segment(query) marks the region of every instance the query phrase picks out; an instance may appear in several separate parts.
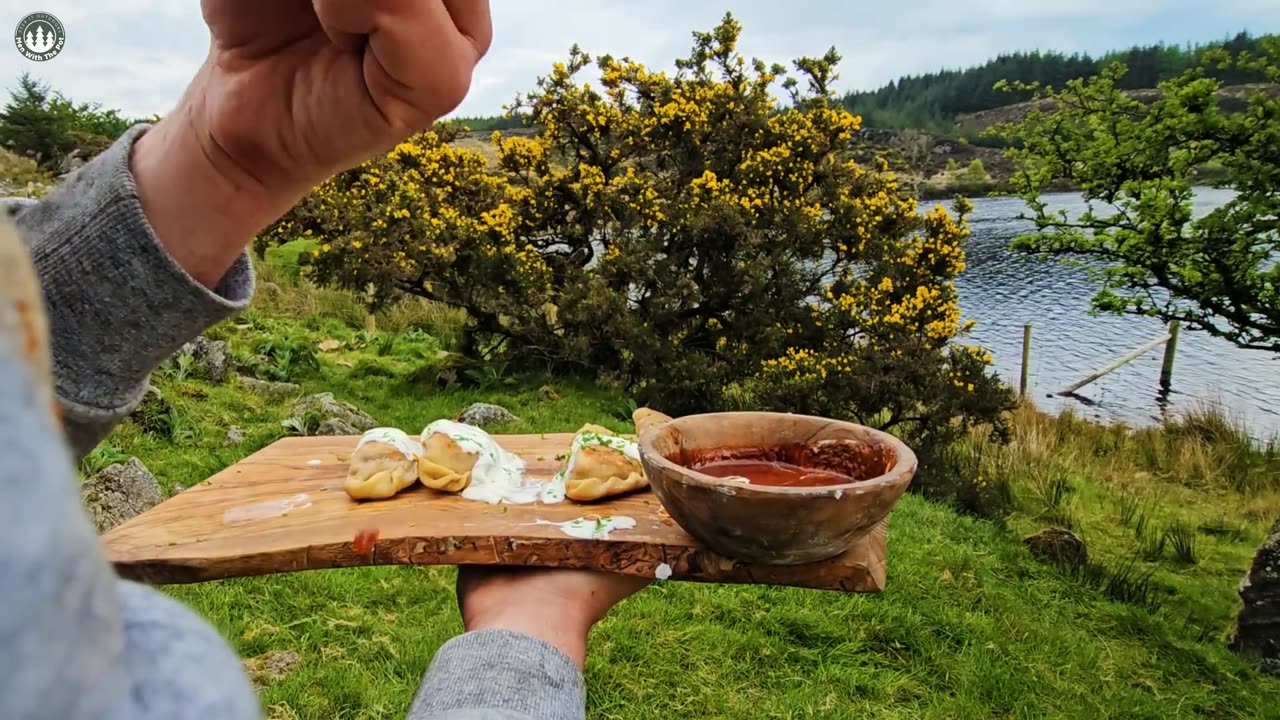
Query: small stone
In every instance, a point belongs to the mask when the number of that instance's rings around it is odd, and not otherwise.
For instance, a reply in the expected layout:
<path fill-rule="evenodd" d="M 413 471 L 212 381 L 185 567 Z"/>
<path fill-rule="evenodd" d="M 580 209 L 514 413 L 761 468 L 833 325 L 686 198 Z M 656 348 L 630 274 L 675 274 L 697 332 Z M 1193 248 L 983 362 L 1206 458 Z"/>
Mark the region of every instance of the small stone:
<path fill-rule="evenodd" d="M 170 497 L 175 496 L 183 492 L 187 489 L 187 486 L 180 484 L 175 484 L 170 491 Z"/>
<path fill-rule="evenodd" d="M 244 433 L 242 429 L 237 426 L 232 426 L 226 431 L 225 444 L 231 446 L 240 444 L 244 439 Z"/>
<path fill-rule="evenodd" d="M 104 532 L 138 515 L 163 501 L 165 494 L 153 474 L 136 458 L 130 458 L 127 463 L 110 465 L 82 484 L 82 499 L 93 523 L 99 532 Z"/>
<path fill-rule="evenodd" d="M 1083 540 L 1069 530 L 1058 528 L 1047 528 L 1024 538 L 1023 542 L 1027 545 L 1033 554 L 1049 562 L 1071 565 L 1082 565 L 1087 562 L 1087 549 Z"/>
<path fill-rule="evenodd" d="M 360 430 L 343 420 L 335 418 L 332 418 L 322 421 L 314 434 L 318 436 L 352 436 L 361 434 Z"/>
<path fill-rule="evenodd" d="M 340 341 L 335 339 L 326 339 L 317 344 L 317 348 L 322 352 L 333 352 L 342 348 L 344 344 Z"/>
<path fill-rule="evenodd" d="M 198 336 L 193 340 L 183 345 L 175 355 L 175 359 L 183 355 L 190 355 L 194 361 L 193 374 L 198 377 L 212 383 L 219 384 L 226 380 L 230 366 L 230 353 L 226 341 L 211 340 L 203 336 Z"/>
<path fill-rule="evenodd" d="M 556 389 L 549 385 L 543 385 L 538 392 L 539 401 L 545 403 L 553 403 L 558 401 L 561 399 L 560 395 Z"/>
<path fill-rule="evenodd" d="M 248 376 L 241 375 L 239 380 L 244 386 L 253 392 L 273 397 L 284 397 L 301 393 L 301 386 L 292 383 L 264 381 Z"/>
<path fill-rule="evenodd" d="M 462 411 L 455 419 L 458 422 L 479 427 L 490 425 L 518 422 L 519 418 L 502 406 L 488 403 L 474 403 Z"/>
<path fill-rule="evenodd" d="M 327 392 L 311 395 L 300 399 L 295 403 L 291 415 L 298 418 L 305 418 L 310 414 L 327 420 L 332 419 L 342 420 L 350 426 L 361 432 L 377 427 L 377 423 L 372 417 L 350 404 L 336 399 L 332 393 Z"/>

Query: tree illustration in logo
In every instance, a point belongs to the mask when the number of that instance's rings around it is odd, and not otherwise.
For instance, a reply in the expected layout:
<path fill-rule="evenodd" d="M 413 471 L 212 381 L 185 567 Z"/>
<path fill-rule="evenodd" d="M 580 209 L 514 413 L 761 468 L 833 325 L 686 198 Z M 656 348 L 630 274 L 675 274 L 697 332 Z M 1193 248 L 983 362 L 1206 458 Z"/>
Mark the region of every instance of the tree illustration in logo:
<path fill-rule="evenodd" d="M 42 23 L 34 23 L 27 30 L 25 41 L 27 48 L 33 52 L 40 53 L 45 53 L 52 49 L 56 43 L 56 35 L 52 28 Z"/>

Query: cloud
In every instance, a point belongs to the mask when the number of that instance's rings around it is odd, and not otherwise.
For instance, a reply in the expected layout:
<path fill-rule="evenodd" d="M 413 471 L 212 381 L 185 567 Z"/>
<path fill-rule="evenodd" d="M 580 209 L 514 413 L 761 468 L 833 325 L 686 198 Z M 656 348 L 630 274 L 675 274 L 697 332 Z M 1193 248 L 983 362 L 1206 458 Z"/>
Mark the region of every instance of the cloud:
<path fill-rule="evenodd" d="M 691 31 L 712 28 L 728 9 L 744 24 L 742 52 L 772 62 L 819 54 L 834 45 L 843 55 L 838 88 L 873 88 L 901 75 L 975 64 L 1003 51 L 1038 49 L 1097 53 L 1138 43 L 1206 41 L 1247 29 L 1255 33 L 1280 32 L 1280 4 L 1272 0 L 1223 0 L 1215 5 L 1196 0 L 1048 0 L 1039 3 L 1022 0 L 899 0 L 895 2 L 855 2 L 851 0 L 793 0 L 781 3 L 729 0 L 714 5 L 686 0 L 650 0 L 641 5 L 623 0 L 561 0 L 553 4 L 523 0 L 492 0 L 496 43 L 477 71 L 471 92 L 458 114 L 491 115 L 525 91 L 577 42 L 590 53 L 630 57 L 661 69 L 688 51 Z M 65 50 L 54 60 L 36 64 L 0 47 L 0 82 L 9 87 L 20 72 L 29 71 L 77 100 L 93 100 L 138 116 L 168 112 L 205 56 L 208 38 L 196 3 L 170 0 L 51 0 L 0 0 L 0 23 L 15 25 L 20 17 L 36 9 L 51 12 L 61 19 L 69 32 Z"/>

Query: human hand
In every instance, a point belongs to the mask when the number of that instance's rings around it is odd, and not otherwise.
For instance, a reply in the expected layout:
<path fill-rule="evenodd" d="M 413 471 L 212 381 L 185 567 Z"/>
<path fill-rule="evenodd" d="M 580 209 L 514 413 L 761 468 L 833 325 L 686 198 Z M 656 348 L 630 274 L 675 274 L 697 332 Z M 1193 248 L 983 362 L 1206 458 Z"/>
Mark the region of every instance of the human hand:
<path fill-rule="evenodd" d="M 526 568 L 463 566 L 459 568 L 457 583 L 458 604 L 467 630 L 504 629 L 536 637 L 562 651 L 581 669 L 585 663 L 587 637 L 592 626 L 606 615 L 611 608 L 649 584 L 648 578 L 587 571 Z"/>
<path fill-rule="evenodd" d="M 216 282 L 257 232 L 278 218 L 316 184 L 391 147 L 456 108 L 469 89 L 474 68 L 490 46 L 492 34 L 488 0 L 202 0 L 202 12 L 212 37 L 208 56 L 175 110 L 136 143 L 133 161 L 143 207 L 157 234 L 184 267 L 201 281 Z M 211 225 L 217 228 L 217 236 L 208 238 Z M 194 234 L 204 243 L 185 240 Z"/>

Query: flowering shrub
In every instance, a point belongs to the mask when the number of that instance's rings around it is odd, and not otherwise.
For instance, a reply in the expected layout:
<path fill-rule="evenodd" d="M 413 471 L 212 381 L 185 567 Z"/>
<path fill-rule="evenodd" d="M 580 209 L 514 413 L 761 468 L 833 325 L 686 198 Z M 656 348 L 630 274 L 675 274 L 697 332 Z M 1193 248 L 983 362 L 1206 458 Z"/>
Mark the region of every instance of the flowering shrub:
<path fill-rule="evenodd" d="M 945 440 L 972 423 L 994 420 L 1011 399 L 988 372 L 986 352 L 952 343 L 966 332 L 951 280 L 963 269 L 968 202 L 958 201 L 954 215 L 940 207 L 923 214 L 885 166 L 865 167 L 851 157 L 861 120 L 835 103 L 830 90 L 838 55 L 796 60 L 793 70 L 744 59 L 735 49 L 741 27 L 729 16 L 710 33 L 695 33 L 693 50 L 672 75 L 606 55 L 594 60 L 577 47 L 515 105 L 539 131 L 538 135 L 494 135 L 495 167 L 480 154 L 449 145 L 453 129 L 442 125 L 323 185 L 267 234 L 263 242 L 309 235 L 319 244 L 311 267 L 318 279 L 362 290 L 371 283 L 382 300 L 404 291 L 466 309 L 472 320 L 470 351 L 501 355 L 514 366 L 606 376 L 625 385 L 640 400 L 675 414 L 729 407 L 766 407 L 850 418 L 899 430 L 919 445 Z M 579 80 L 579 73 L 594 63 L 601 75 L 597 87 Z M 780 83 L 792 102 L 781 109 L 770 89 Z"/>

